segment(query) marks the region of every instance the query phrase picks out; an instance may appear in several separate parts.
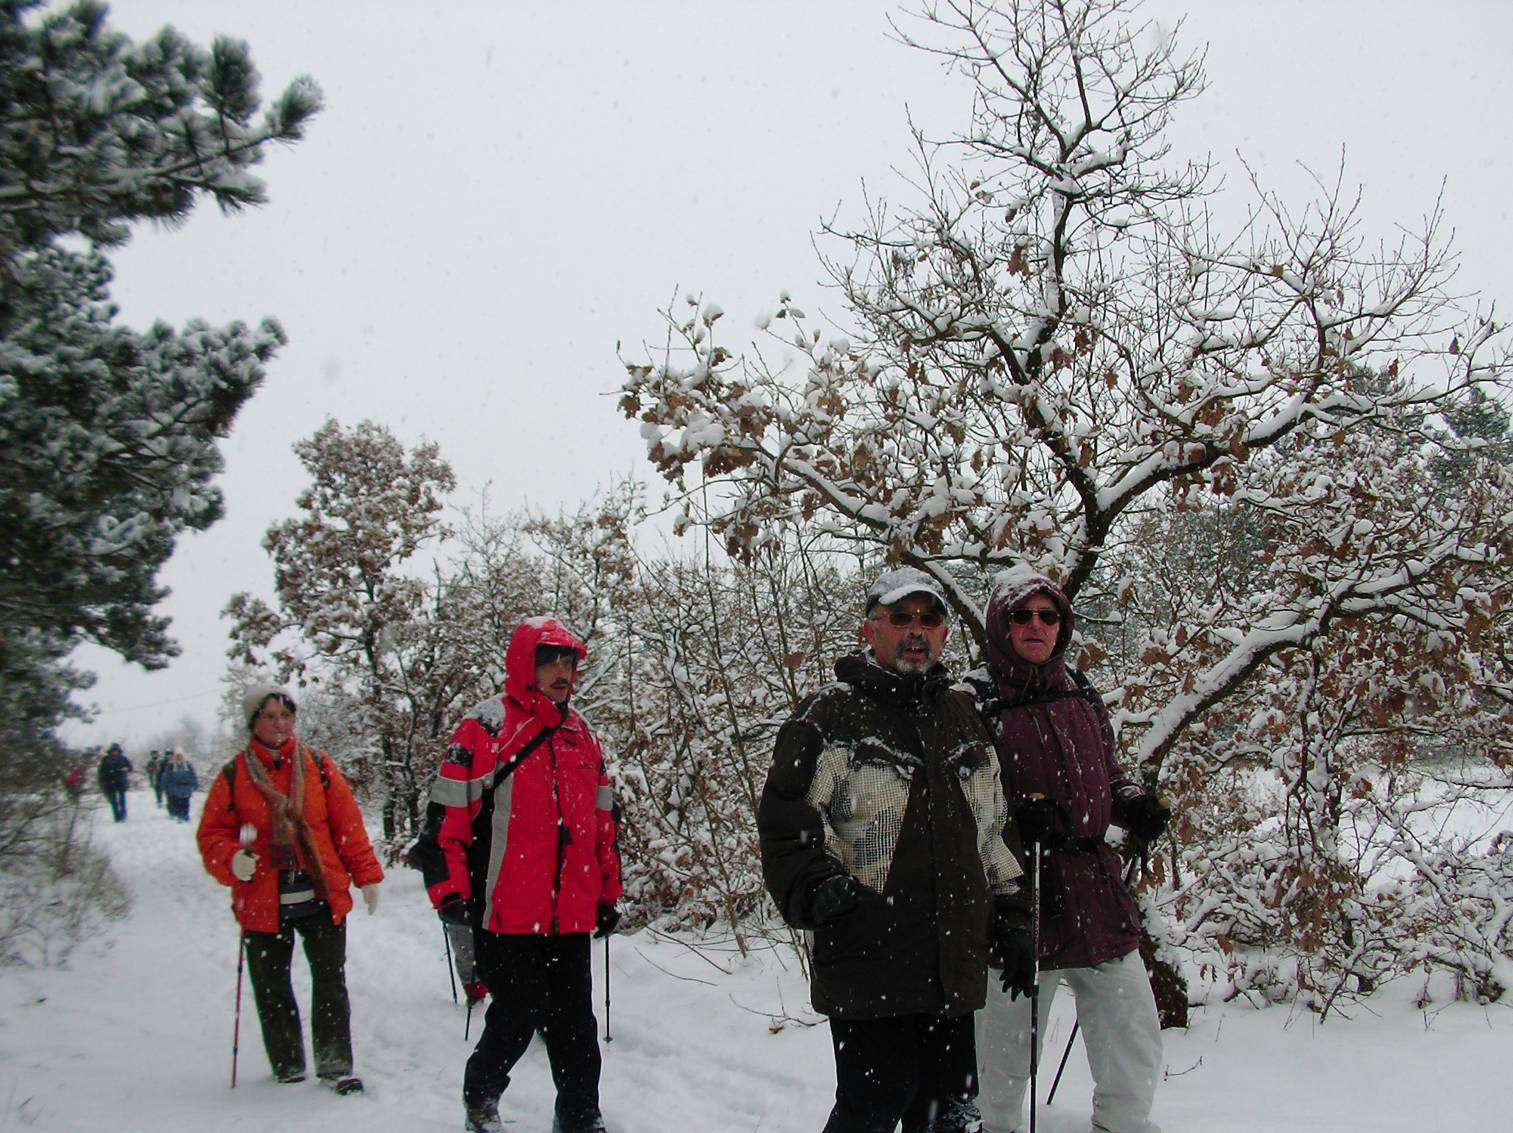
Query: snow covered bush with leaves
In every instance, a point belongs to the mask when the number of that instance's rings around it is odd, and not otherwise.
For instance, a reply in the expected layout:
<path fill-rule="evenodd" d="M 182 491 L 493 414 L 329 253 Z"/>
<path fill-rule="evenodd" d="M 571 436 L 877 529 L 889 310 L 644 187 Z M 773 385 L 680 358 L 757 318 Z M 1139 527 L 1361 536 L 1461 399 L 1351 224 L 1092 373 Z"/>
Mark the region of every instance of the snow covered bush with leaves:
<path fill-rule="evenodd" d="M 874 201 L 860 225 L 827 225 L 828 266 L 847 324 L 822 327 L 785 293 L 766 322 L 765 345 L 726 341 L 718 302 L 664 312 L 675 348 L 628 364 L 621 406 L 686 509 L 682 525 L 709 527 L 736 556 L 755 557 L 798 524 L 845 549 L 932 571 L 981 642 L 980 588 L 993 571 L 1025 562 L 1059 579 L 1087 617 L 1080 661 L 1101 688 L 1115 690 L 1124 758 L 1178 807 L 1163 900 L 1203 961 L 1250 946 L 1276 949 L 1265 971 L 1235 959 L 1222 978 L 1265 983 L 1320 1006 L 1419 964 L 1453 966 L 1477 994 L 1495 994 L 1509 951 L 1498 908 L 1465 899 L 1496 858 L 1391 817 L 1406 765 L 1450 734 L 1476 755 L 1477 778 L 1505 801 L 1511 786 L 1507 599 L 1513 586 L 1513 494 L 1505 465 L 1508 334 L 1483 311 L 1467 309 L 1452 288 L 1454 261 L 1437 212 L 1389 246 L 1362 232 L 1350 196 L 1322 179 L 1316 199 L 1285 203 L 1253 178 L 1240 225 L 1226 233 L 1209 164 L 1168 162 L 1167 128 L 1177 108 L 1203 91 L 1201 63 L 1122 0 L 945 0 L 896 25 L 897 34 L 972 87 L 971 125 L 952 137 L 916 136 L 915 201 Z M 1404 929 L 1437 916 L 1456 927 L 1451 941 L 1425 950 Z M 1407 852 L 1414 834 L 1458 864 Z"/>

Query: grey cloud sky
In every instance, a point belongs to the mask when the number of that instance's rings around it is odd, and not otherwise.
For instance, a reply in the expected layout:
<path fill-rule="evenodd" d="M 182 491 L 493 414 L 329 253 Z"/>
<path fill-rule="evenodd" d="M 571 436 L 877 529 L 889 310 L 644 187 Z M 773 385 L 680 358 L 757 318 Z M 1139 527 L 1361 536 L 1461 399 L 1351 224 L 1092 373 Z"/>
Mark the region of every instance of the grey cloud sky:
<path fill-rule="evenodd" d="M 230 219 L 205 206 L 179 231 L 142 231 L 116 257 L 116 295 L 126 322 L 279 318 L 291 338 L 225 446 L 227 519 L 207 533 L 186 538 L 162 575 L 183 658 L 163 674 L 142 674 L 92 650 L 78 660 L 98 672 L 99 723 L 68 732 L 78 741 L 143 738 L 186 713 L 209 720 L 216 707 L 226 634 L 217 613 L 234 590 L 268 591 L 272 571 L 259 543 L 268 524 L 289 514 L 303 477 L 289 446 L 331 415 L 350 425 L 365 417 L 384 422 L 408 443 L 435 439 L 460 476 L 459 502 L 488 487 L 494 506 L 571 507 L 616 475 L 650 473 L 636 428 L 614 410 L 618 340 L 632 359 L 659 336 L 658 308 L 691 289 L 718 303 L 743 328 L 786 287 L 812 312 L 839 307 L 816 286 L 821 273 L 810 238 L 821 216 L 861 217 L 862 189 L 896 185 L 889 168 L 908 165 L 906 110 L 938 129 L 964 123 L 969 101 L 930 61 L 886 39 L 888 5 L 871 3 L 455 3 L 117 0 L 112 22 L 138 39 L 169 22 L 202 44 L 219 32 L 248 39 L 269 95 L 303 71 L 320 81 L 328 103 L 305 142 L 264 164 L 271 203 Z M 1396 224 L 1415 227 L 1440 193 L 1463 260 L 1461 289 L 1513 300 L 1508 182 L 1513 6 L 1487 2 L 1159 0 L 1143 10 L 1168 25 L 1191 6 L 1182 42 L 1208 47 L 1209 92 L 1183 110 L 1174 140 L 1181 154 L 1213 153 L 1236 191 L 1244 185 L 1236 149 L 1288 197 L 1307 187 L 1299 161 L 1333 180 L 1344 147 L 1346 185 L 1364 187 L 1363 227 L 1390 240 Z"/>

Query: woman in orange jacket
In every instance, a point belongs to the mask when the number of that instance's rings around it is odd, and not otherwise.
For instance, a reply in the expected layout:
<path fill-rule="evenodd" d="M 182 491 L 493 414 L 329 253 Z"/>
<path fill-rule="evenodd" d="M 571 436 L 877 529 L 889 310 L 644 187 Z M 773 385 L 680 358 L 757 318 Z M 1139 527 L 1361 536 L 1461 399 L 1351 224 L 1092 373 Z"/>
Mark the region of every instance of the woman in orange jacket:
<path fill-rule="evenodd" d="M 247 963 L 268 1058 L 278 1082 L 302 1082 L 306 1072 L 303 1031 L 290 977 L 295 934 L 300 937 L 312 976 L 312 1034 L 316 1076 L 340 1094 L 362 1091 L 362 1081 L 353 1075 L 349 1000 L 345 982 L 346 918 L 354 904 L 348 887 L 356 884 L 371 915 L 376 909 L 383 871 L 374 854 L 356 800 L 341 773 L 324 753 L 314 754 L 294 736 L 296 701 L 287 689 L 267 685 L 250 688 L 242 702 L 251 735 L 247 746 L 217 775 L 202 812 L 197 839 L 207 872 L 232 890 L 232 909 L 242 929 Z"/>

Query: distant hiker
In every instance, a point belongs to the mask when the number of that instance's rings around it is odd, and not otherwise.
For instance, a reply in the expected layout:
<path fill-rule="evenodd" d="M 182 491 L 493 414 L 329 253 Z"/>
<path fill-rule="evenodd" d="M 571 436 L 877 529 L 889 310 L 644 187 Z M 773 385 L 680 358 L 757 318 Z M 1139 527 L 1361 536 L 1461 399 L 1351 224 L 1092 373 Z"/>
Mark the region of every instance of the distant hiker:
<path fill-rule="evenodd" d="M 465 1067 L 463 1088 L 466 1128 L 473 1133 L 496 1133 L 503 1128 L 497 1105 L 534 1033 L 542 1034 L 556 1087 L 553 1133 L 593 1133 L 604 1130 L 599 1095 L 601 1060 L 592 1001 L 589 935 L 607 936 L 618 924 L 621 887 L 612 794 L 599 741 L 569 701 L 586 647 L 553 618 L 532 618 L 517 628 L 507 649 L 505 691 L 475 706 L 457 727 L 433 785 L 425 830 L 411 855 L 423 872 L 429 895 L 443 922 L 473 928 L 478 971 L 491 996 L 481 1037 Z"/>
<path fill-rule="evenodd" d="M 1031 978 L 1026 897 L 1017 882 L 1022 870 L 1004 839 L 1006 811 L 992 740 L 968 697 L 953 687 L 941 657 L 950 631 L 945 596 L 935 578 L 912 567 L 884 572 L 867 591 L 861 635 L 868 649 L 835 662 L 836 681 L 805 698 L 779 732 L 757 816 L 764 880 L 781 914 L 792 926 L 813 931 L 812 1000 L 815 1010 L 830 1016 L 837 1089 L 825 1133 L 891 1132 L 900 1121 L 904 1133 L 963 1133 L 977 1128 L 973 1012 L 984 1004 L 990 959 L 1006 985 L 1025 990 Z"/>
<path fill-rule="evenodd" d="M 187 823 L 189 819 L 189 806 L 191 796 L 198 787 L 197 773 L 181 747 L 175 747 L 170 757 L 164 760 L 159 776 L 159 791 L 167 797 L 169 818 Z"/>
<path fill-rule="evenodd" d="M 247 691 L 242 708 L 251 734 L 247 745 L 215 778 L 202 812 L 197 839 L 206 870 L 232 890 L 232 909 L 244 932 L 247 963 L 268 1060 L 279 1083 L 304 1081 L 306 1070 L 303 1031 L 290 976 L 295 934 L 299 935 L 310 970 L 312 990 L 312 1044 L 316 1074 L 323 1083 L 342 1094 L 362 1091 L 362 1081 L 353 1075 L 349 1001 L 345 979 L 346 917 L 354 906 L 348 885 L 356 884 L 370 914 L 376 911 L 383 871 L 374 854 L 356 801 L 343 775 L 325 753 L 314 753 L 294 736 L 296 701 L 287 689 L 262 684 Z M 244 823 L 254 828 L 248 848 L 240 840 Z"/>
<path fill-rule="evenodd" d="M 967 677 L 997 740 L 1007 798 L 1026 852 L 1038 844 L 1041 854 L 1040 1011 L 1047 1016 L 1060 983 L 1071 987 L 1094 1084 L 1092 1127 L 1117 1133 L 1152 1133 L 1149 1117 L 1161 1069 L 1162 1041 L 1152 989 L 1139 953 L 1140 921 L 1134 901 L 1122 881 L 1120 860 L 1103 836 L 1112 822 L 1146 843 L 1160 836 L 1171 815 L 1166 805 L 1129 779 L 1116 762 L 1113 730 L 1103 701 L 1065 662 L 1075 623 L 1069 598 L 1047 576 L 1017 568 L 996 578 L 986 611 L 988 665 Z M 1029 1005 L 992 990 L 976 1024 L 985 1130 L 1000 1133 L 1020 1129 L 1028 1079 Z"/>
<path fill-rule="evenodd" d="M 84 763 L 76 761 L 65 774 L 63 782 L 66 790 L 71 799 L 76 803 L 82 798 L 87 777 L 87 770 Z"/>
<path fill-rule="evenodd" d="M 161 781 L 161 773 L 169 760 L 158 750 L 153 750 L 145 766 L 145 774 L 154 792 L 156 805 L 161 807 L 163 802 L 163 789 Z"/>
<path fill-rule="evenodd" d="M 133 766 L 118 743 L 112 743 L 98 765 L 98 780 L 100 788 L 110 804 L 115 822 L 123 822 L 127 816 L 126 792 L 129 784 L 129 776 Z"/>

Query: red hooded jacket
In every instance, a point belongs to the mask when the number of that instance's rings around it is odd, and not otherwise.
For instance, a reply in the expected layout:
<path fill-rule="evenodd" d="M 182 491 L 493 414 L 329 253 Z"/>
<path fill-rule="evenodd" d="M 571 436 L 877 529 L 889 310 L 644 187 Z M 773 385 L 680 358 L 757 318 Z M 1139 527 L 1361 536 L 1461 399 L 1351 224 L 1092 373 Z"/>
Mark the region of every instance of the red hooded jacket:
<path fill-rule="evenodd" d="M 567 647 L 586 657 L 586 648 L 555 618 L 529 619 L 516 630 L 507 651 L 505 691 L 473 708 L 455 730 L 431 792 L 431 804 L 443 808 L 438 837 L 445 865 L 445 876 L 428 884 L 428 894 L 437 908 L 455 896 L 482 899 L 480 927 L 496 933 L 547 934 L 592 932 L 599 904 L 613 904 L 622 894 L 610 787 L 599 742 L 581 716 L 566 703 L 559 706 L 535 687 L 537 646 Z M 501 782 L 498 774 L 523 747 L 551 728 L 550 734 Z"/>

